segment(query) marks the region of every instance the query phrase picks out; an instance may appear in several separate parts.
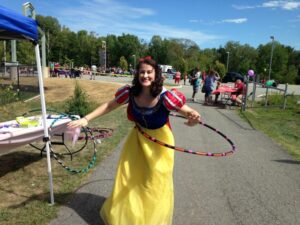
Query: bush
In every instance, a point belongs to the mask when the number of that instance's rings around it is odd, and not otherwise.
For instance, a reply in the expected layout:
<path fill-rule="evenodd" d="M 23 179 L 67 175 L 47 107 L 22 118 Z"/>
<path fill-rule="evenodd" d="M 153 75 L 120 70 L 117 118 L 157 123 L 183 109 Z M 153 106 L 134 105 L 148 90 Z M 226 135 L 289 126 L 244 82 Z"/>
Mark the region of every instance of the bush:
<path fill-rule="evenodd" d="M 18 89 L 16 93 L 13 89 L 13 85 L 10 85 L 4 88 L 0 88 L 0 104 L 3 105 L 13 102 L 17 101 L 19 100 L 18 95 L 19 90 Z"/>
<path fill-rule="evenodd" d="M 73 97 L 71 97 L 71 99 L 67 101 L 67 106 L 66 113 L 75 115 L 79 115 L 82 117 L 89 113 L 91 110 L 91 105 L 89 101 L 88 100 L 88 96 L 84 90 L 82 89 L 78 83 L 77 81 L 76 83 Z"/>

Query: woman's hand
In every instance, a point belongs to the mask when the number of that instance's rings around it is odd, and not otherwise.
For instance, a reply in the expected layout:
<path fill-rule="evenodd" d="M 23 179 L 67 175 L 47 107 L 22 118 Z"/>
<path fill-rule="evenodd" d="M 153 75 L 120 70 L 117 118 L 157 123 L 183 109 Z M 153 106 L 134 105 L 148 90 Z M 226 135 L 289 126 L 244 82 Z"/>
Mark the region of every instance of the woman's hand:
<path fill-rule="evenodd" d="M 82 118 L 78 120 L 74 120 L 68 123 L 67 126 L 69 128 L 84 127 L 88 125 L 88 119 L 85 117 Z"/>
<path fill-rule="evenodd" d="M 187 118 L 188 120 L 184 123 L 189 126 L 193 126 L 197 124 L 201 121 L 201 117 L 200 115 L 197 111 L 194 110 L 187 112 Z"/>

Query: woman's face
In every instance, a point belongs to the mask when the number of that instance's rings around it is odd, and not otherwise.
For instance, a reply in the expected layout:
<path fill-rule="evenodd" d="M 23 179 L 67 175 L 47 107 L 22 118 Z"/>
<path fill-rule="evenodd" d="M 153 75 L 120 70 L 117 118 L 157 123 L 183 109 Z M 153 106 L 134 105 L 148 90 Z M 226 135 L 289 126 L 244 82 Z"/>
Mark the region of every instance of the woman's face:
<path fill-rule="evenodd" d="M 139 72 L 139 81 L 142 87 L 150 87 L 152 83 L 155 79 L 155 69 L 150 65 L 143 63 L 140 65 Z"/>

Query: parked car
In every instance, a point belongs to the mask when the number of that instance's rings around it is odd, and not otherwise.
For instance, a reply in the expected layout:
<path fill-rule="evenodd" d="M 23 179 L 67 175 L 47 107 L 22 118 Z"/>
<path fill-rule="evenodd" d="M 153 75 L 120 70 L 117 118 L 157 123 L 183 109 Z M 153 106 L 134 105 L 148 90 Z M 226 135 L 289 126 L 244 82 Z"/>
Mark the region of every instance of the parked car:
<path fill-rule="evenodd" d="M 174 79 L 175 73 L 176 75 L 176 70 L 174 69 L 168 69 L 167 72 L 163 72 L 162 75 L 167 79 Z"/>
<path fill-rule="evenodd" d="M 236 72 L 227 72 L 223 78 L 222 77 L 222 82 L 225 83 L 230 82 L 234 82 L 238 79 L 240 79 L 243 83 L 244 81 L 244 76 Z"/>

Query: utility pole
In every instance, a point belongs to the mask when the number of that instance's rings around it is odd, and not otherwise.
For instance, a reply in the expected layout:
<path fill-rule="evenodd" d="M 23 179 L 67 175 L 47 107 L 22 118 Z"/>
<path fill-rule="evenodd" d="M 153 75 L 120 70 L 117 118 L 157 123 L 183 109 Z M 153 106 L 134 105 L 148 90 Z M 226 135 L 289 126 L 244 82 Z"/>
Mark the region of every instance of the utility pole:
<path fill-rule="evenodd" d="M 274 48 L 274 36 L 270 36 L 270 37 L 272 41 L 271 53 L 270 60 L 269 69 L 269 73 L 268 80 L 272 79 L 271 78 L 272 65 L 272 61 Z"/>
<path fill-rule="evenodd" d="M 104 50 L 104 70 L 106 74 L 106 41 L 103 40 L 102 43 L 102 47 Z"/>
<path fill-rule="evenodd" d="M 4 56 L 3 61 L 4 59 L 4 78 L 6 75 L 6 40 L 3 41 Z"/>
<path fill-rule="evenodd" d="M 228 73 L 229 61 L 229 56 L 230 52 L 228 51 L 227 51 L 227 65 L 226 69 L 227 67 L 227 71 Z"/>
<path fill-rule="evenodd" d="M 135 71 L 136 63 L 136 55 L 132 55 L 133 58 L 134 56 L 134 69 Z"/>
<path fill-rule="evenodd" d="M 48 77 L 48 69 L 46 63 L 46 36 L 44 31 L 39 27 L 38 26 L 38 30 L 42 35 L 41 39 L 42 43 L 42 58 L 41 56 L 42 62 L 42 72 L 44 77 Z M 27 2 L 23 4 L 23 15 L 26 16 L 27 16 L 35 20 L 36 18 L 36 14 L 34 6 L 29 2 Z M 28 15 L 28 11 L 29 9 L 29 13 Z"/>

